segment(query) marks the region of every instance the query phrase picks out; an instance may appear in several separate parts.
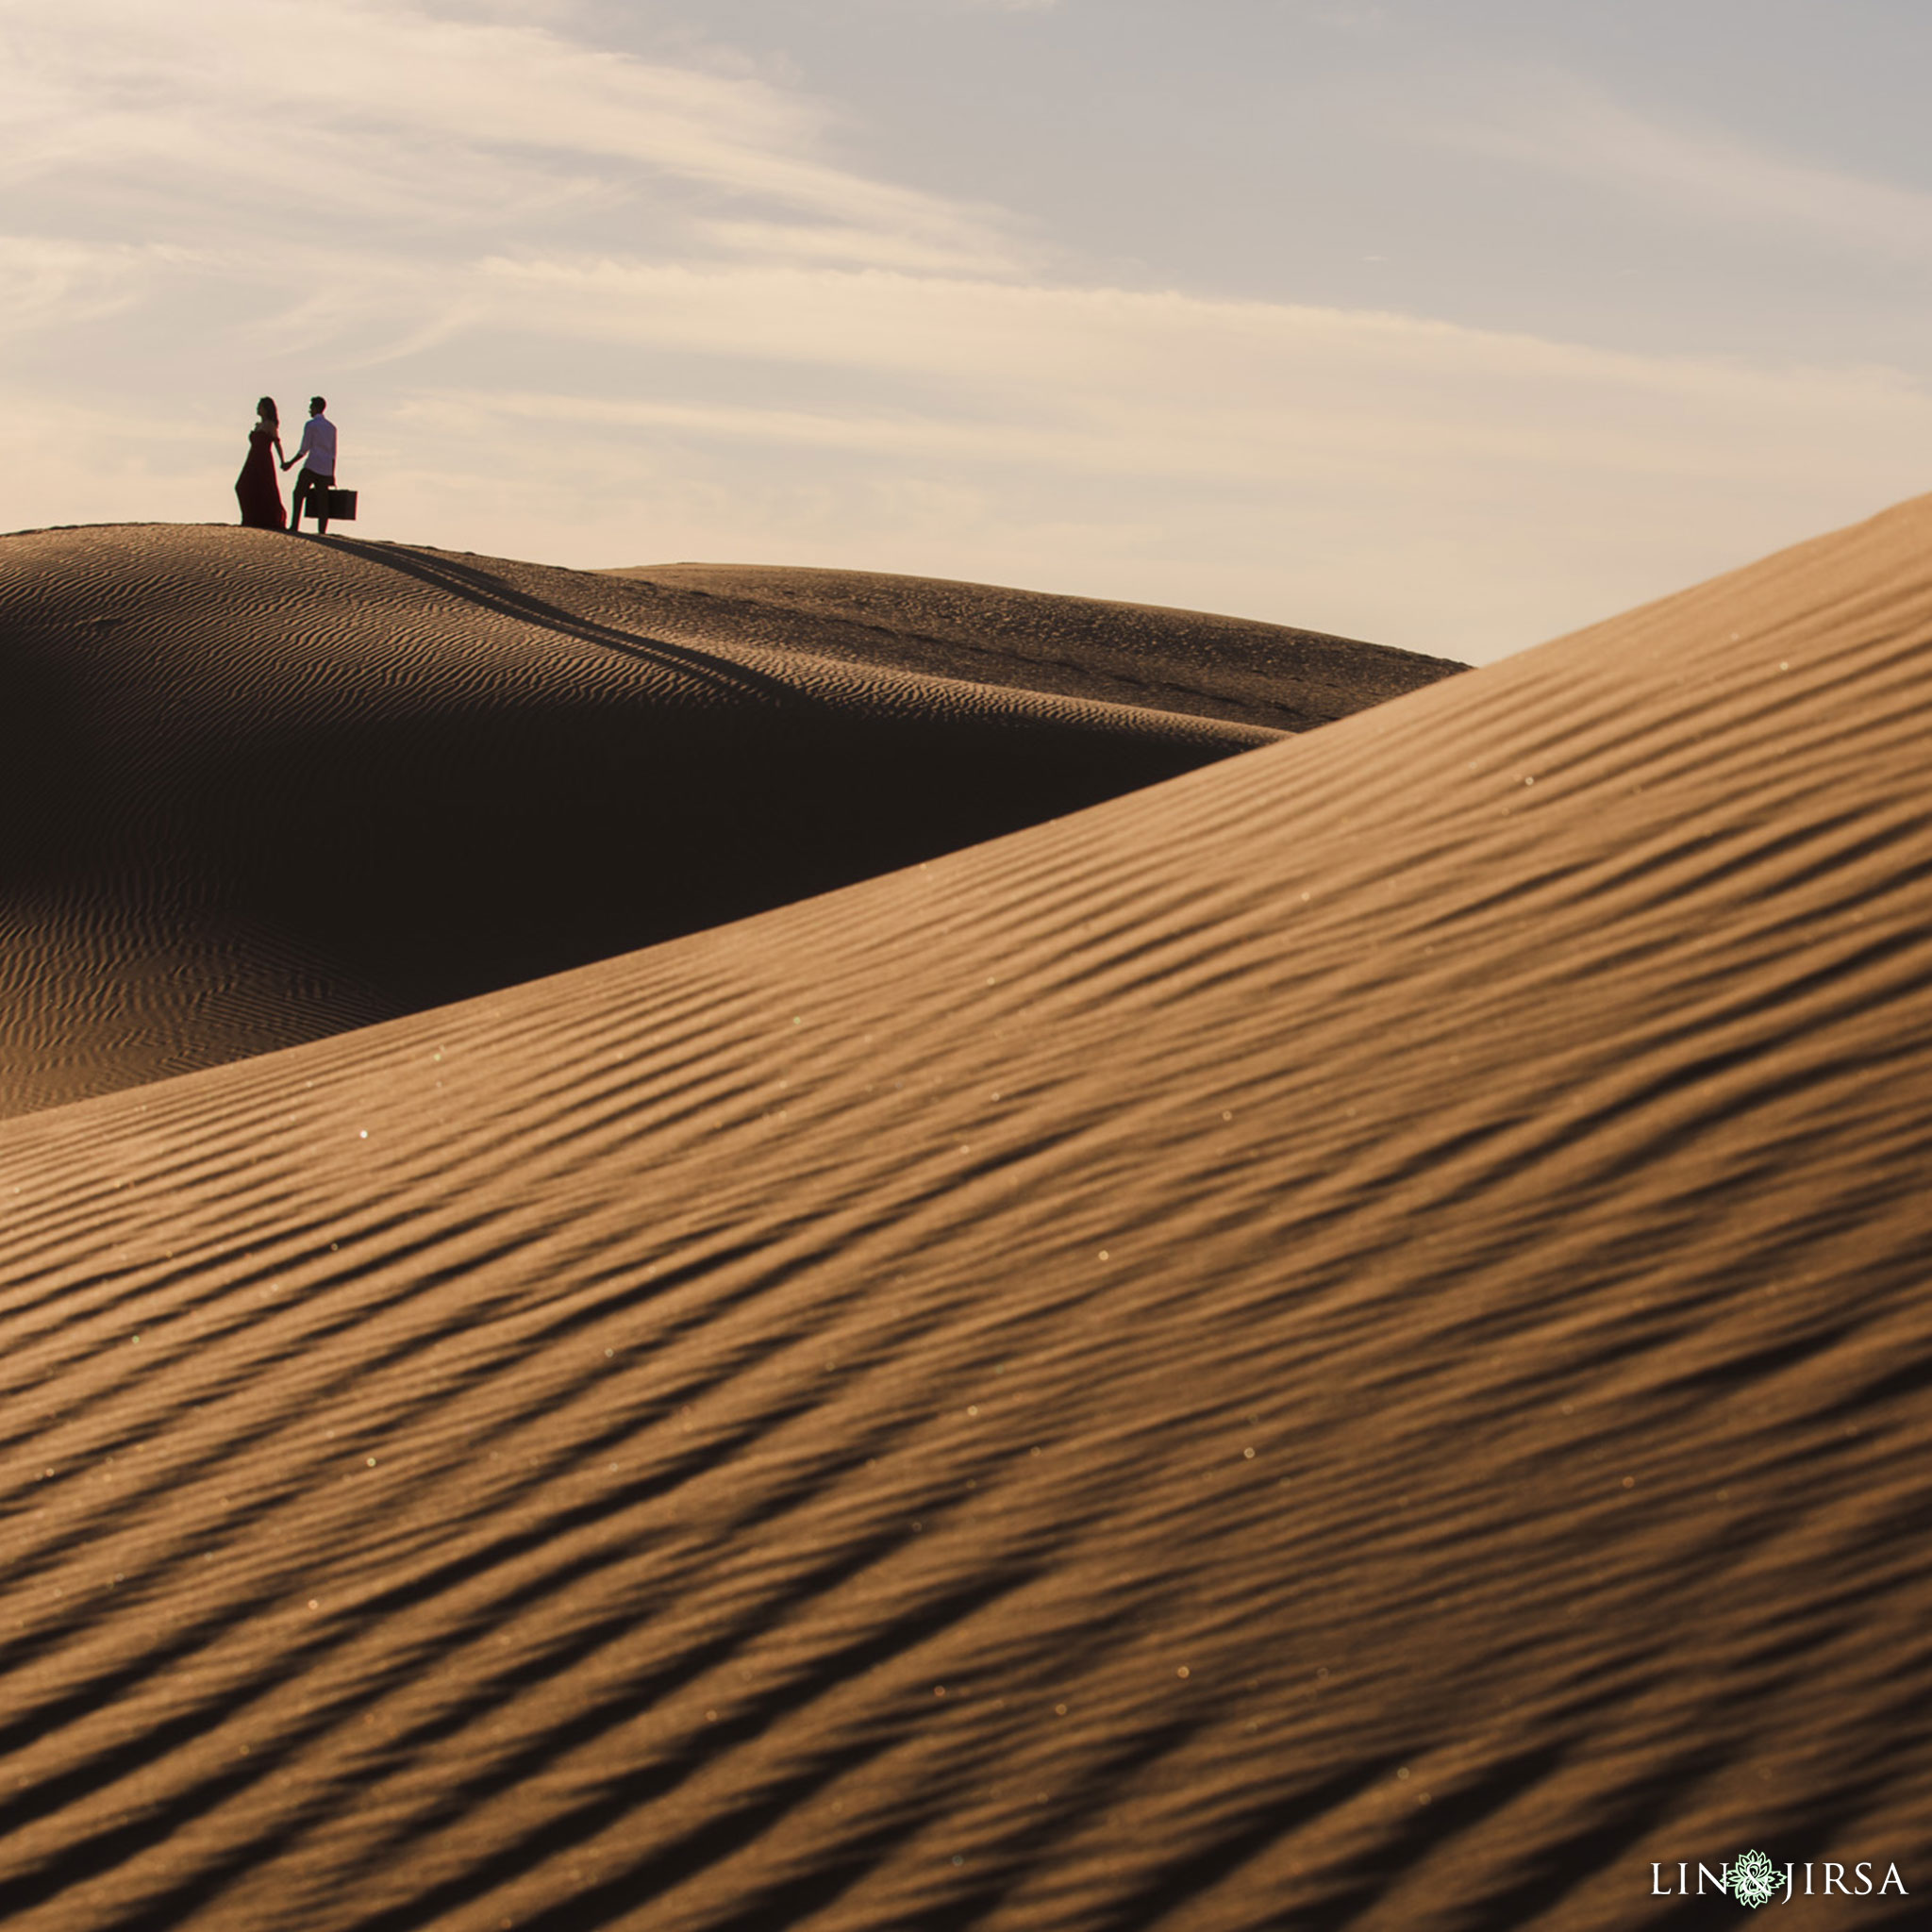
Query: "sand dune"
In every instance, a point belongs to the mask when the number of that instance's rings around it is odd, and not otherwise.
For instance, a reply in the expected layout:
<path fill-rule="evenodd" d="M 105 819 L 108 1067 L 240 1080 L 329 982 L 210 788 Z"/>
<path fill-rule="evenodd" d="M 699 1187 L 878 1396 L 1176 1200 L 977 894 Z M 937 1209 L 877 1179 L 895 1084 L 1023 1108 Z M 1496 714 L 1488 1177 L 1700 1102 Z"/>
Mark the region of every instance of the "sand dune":
<path fill-rule="evenodd" d="M 33 533 L 0 541 L 0 654 L 10 691 L 0 765 L 8 871 L 0 888 L 0 1113 L 56 1104 L 441 1004 L 788 902 L 1118 794 L 1461 668 L 1412 655 L 1224 620 L 1035 598 L 1030 606 L 1075 610 L 1087 658 L 1100 663 L 1116 630 L 1140 675 L 1041 682 L 987 621 L 985 648 L 948 644 L 941 667 L 913 631 L 919 585 L 900 579 L 899 633 L 624 578 L 342 540 L 294 542 L 255 530 L 147 527 Z M 974 600 L 1003 610 L 1022 595 L 941 585 L 953 635 L 972 630 Z M 1183 689 L 1192 657 L 1221 679 L 1212 697 Z"/>
<path fill-rule="evenodd" d="M 683 564 L 610 573 L 659 592 L 653 612 L 680 611 L 708 638 L 807 647 L 824 656 L 920 669 L 935 675 L 1304 731 L 1440 678 L 1463 666 L 1342 638 L 1202 613 L 885 574 L 796 568 Z"/>
<path fill-rule="evenodd" d="M 989 843 L 545 980 L 0 1125 L 8 1557 L 0 1611 L 8 1686 L 0 1889 L 21 1928 L 812 1928 L 1692 1927 L 1738 1907 L 1657 1892 L 1746 1850 L 1909 1888 L 1774 1907 L 1788 1925 L 1915 1924 L 1932 1884 L 1924 1149 L 1932 1065 L 1925 714 L 1932 693 L 1932 500 L 1518 658 Z"/>

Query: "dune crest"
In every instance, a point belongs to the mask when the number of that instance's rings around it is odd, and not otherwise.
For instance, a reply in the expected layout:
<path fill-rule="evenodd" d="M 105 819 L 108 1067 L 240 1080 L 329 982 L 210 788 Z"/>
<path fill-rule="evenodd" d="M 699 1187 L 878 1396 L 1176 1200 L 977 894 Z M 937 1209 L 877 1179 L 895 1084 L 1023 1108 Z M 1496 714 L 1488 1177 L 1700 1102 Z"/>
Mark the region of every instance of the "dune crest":
<path fill-rule="evenodd" d="M 9 1561 L 0 1590 L 10 1695 L 0 1883 L 25 1932 L 142 1926 L 857 1928 L 1669 1927 L 1736 1907 L 1658 1894 L 1680 1862 L 1895 1860 L 1911 1895 L 1795 1902 L 1791 1925 L 1913 1924 L 1932 1880 L 1924 1470 L 1932 1357 L 1921 1169 L 1932 1079 L 1924 714 L 1932 688 L 1932 501 L 1922 501 L 1570 639 L 1085 811 L 714 931 L 316 1043 L 0 1124 Z"/>
<path fill-rule="evenodd" d="M 886 661 L 944 676 L 1303 732 L 1467 668 L 1458 663 L 1325 634 L 1191 611 L 880 573 L 769 566 L 678 564 L 627 569 L 608 574 L 649 586 L 673 607 L 699 610 L 708 634 L 758 641 L 783 638 L 819 653 L 858 662 Z"/>
<path fill-rule="evenodd" d="M 1457 669 L 1362 644 L 1313 657 L 1301 634 L 1201 617 L 1084 610 L 1089 656 L 1131 623 L 1136 666 L 1164 649 L 1172 686 L 1204 634 L 1234 629 L 1250 654 L 1239 695 L 1161 709 L 1169 687 L 1115 678 L 1063 691 L 990 648 L 973 659 L 1002 674 L 962 682 L 909 632 L 873 623 L 857 656 L 852 625 L 741 604 L 621 578 L 338 538 L 295 541 L 259 531 L 161 525 L 29 533 L 0 541 L 0 665 L 8 688 L 0 775 L 9 869 L 0 887 L 0 1114 L 58 1104 L 436 1006 L 769 908 L 1086 806 Z M 945 586 L 957 637 L 974 588 Z"/>

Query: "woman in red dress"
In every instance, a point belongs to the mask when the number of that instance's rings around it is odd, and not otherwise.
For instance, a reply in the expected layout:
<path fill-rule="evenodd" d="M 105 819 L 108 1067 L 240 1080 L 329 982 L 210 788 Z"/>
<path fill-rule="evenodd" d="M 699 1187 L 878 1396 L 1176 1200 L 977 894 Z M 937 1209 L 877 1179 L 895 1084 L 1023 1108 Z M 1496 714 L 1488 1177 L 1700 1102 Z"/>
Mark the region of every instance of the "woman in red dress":
<path fill-rule="evenodd" d="M 272 398 L 262 397 L 258 404 L 258 421 L 249 433 L 249 452 L 235 487 L 240 505 L 242 526 L 280 530 L 286 528 L 286 513 L 279 491 L 275 464 L 281 456 L 277 408 Z"/>

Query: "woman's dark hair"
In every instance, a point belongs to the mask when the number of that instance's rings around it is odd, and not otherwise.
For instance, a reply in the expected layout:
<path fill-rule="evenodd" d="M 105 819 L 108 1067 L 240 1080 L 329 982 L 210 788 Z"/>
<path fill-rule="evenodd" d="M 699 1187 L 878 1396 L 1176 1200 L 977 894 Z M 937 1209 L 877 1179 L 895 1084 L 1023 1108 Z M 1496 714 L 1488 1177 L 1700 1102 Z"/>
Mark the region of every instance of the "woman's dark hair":
<path fill-rule="evenodd" d="M 259 399 L 258 407 L 258 414 L 264 416 L 271 421 L 278 423 L 278 412 L 273 398 L 265 396 Z"/>

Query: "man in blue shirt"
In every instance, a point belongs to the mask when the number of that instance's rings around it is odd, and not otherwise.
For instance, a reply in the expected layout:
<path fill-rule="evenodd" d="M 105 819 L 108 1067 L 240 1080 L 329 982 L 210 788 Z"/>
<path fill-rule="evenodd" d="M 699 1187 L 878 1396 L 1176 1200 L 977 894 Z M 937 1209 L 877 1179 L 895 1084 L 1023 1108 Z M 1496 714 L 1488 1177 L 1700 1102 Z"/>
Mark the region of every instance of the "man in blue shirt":
<path fill-rule="evenodd" d="M 297 531 L 306 506 L 310 508 L 318 522 L 318 535 L 326 535 L 328 524 L 328 491 L 333 486 L 336 473 L 337 431 L 325 415 L 325 398 L 316 395 L 310 399 L 310 413 L 296 452 L 281 465 L 285 473 L 299 460 L 305 465 L 293 487 L 289 524 L 291 534 Z"/>

